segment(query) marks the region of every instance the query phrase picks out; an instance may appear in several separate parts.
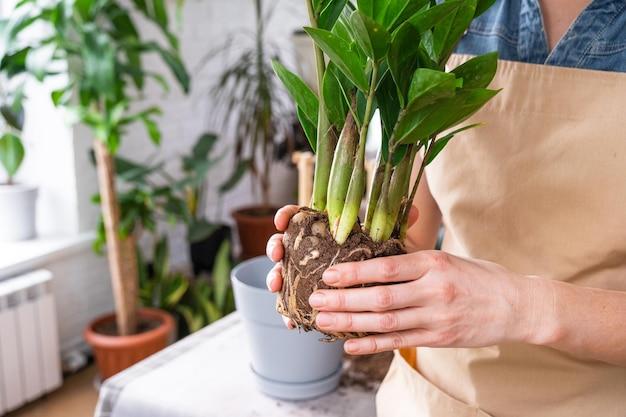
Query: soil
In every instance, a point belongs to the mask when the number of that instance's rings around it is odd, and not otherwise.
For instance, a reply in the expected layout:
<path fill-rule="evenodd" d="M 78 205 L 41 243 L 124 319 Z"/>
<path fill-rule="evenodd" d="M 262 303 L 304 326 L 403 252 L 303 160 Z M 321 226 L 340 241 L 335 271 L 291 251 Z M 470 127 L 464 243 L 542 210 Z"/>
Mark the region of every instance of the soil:
<path fill-rule="evenodd" d="M 96 333 L 108 336 L 119 336 L 117 325 L 115 321 L 109 321 L 104 323 L 103 323 L 94 328 L 94 330 Z M 142 318 L 138 318 L 139 322 L 137 328 L 137 332 L 134 334 L 139 334 L 144 333 L 159 327 L 162 323 L 158 320 Z"/>
<path fill-rule="evenodd" d="M 278 312 L 290 318 L 303 331 L 318 330 L 325 334 L 329 341 L 346 338 L 363 337 L 367 333 L 328 333 L 316 328 L 315 321 L 317 311 L 311 308 L 307 298 L 317 289 L 335 289 L 326 285 L 321 279 L 324 271 L 331 266 L 339 263 L 361 261 L 373 258 L 407 253 L 401 241 L 394 239 L 378 243 L 373 241 L 357 224 L 345 243 L 341 246 L 336 243 L 330 232 L 327 215 L 307 208 L 301 208 L 297 214 L 293 216 L 283 238 L 285 253 L 283 260 L 283 271 L 284 285 L 276 303 Z"/>
<path fill-rule="evenodd" d="M 393 357 L 393 352 L 384 352 L 376 354 L 356 356 L 346 355 L 344 363 L 344 371 L 340 382 L 340 386 L 349 388 L 358 387 L 368 391 L 372 391 L 376 390 L 384 378 L 388 370 Z"/>

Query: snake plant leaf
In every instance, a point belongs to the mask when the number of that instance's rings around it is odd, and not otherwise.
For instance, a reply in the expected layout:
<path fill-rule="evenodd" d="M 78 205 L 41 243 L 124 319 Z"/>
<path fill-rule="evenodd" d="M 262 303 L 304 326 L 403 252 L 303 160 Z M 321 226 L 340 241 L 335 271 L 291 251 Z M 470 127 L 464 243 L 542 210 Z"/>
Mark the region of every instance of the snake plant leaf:
<path fill-rule="evenodd" d="M 306 136 L 312 151 L 315 152 L 317 144 L 317 131 L 316 124 L 313 124 L 299 106 L 296 106 L 296 113 L 297 117 Z"/>
<path fill-rule="evenodd" d="M 497 67 L 498 52 L 494 52 L 475 57 L 460 65 L 451 71 L 454 74 L 459 78 L 463 78 L 463 84 L 464 88 L 483 88 L 487 87 L 495 75 Z"/>
<path fill-rule="evenodd" d="M 425 164 L 426 166 L 433 162 L 437 156 L 445 147 L 449 142 L 457 133 L 476 127 L 480 125 L 480 123 L 476 123 L 455 130 L 449 133 L 445 136 L 441 138 L 436 140 L 431 147 L 425 159 Z"/>
<path fill-rule="evenodd" d="M 160 279 L 164 277 L 169 274 L 169 246 L 167 237 L 164 236 L 157 240 L 154 246 L 153 268 L 155 277 Z"/>
<path fill-rule="evenodd" d="M 404 105 L 407 99 L 408 92 L 412 77 L 419 64 L 419 58 L 420 34 L 414 26 L 408 23 L 403 23 L 394 34 L 392 38 L 387 59 L 388 66 L 396 86 L 401 105 Z"/>
<path fill-rule="evenodd" d="M 390 36 L 386 29 L 381 25 L 358 10 L 352 13 L 350 17 L 350 23 L 355 40 L 359 46 L 371 60 L 378 61 L 384 58 L 389 48 Z"/>
<path fill-rule="evenodd" d="M 364 69 L 365 64 L 351 47 L 349 42 L 329 31 L 308 27 L 303 28 L 310 35 L 313 40 L 339 69 L 346 75 L 346 77 L 362 91 L 367 91 L 369 87 Z"/>
<path fill-rule="evenodd" d="M 318 19 L 318 27 L 327 30 L 331 30 L 335 24 L 338 18 L 346 6 L 347 0 L 329 0 L 321 12 Z"/>
<path fill-rule="evenodd" d="M 163 298 L 162 303 L 165 308 L 173 308 L 178 305 L 188 289 L 190 284 L 188 279 L 181 274 L 176 274 L 164 280 L 162 290 L 162 296 Z"/>
<path fill-rule="evenodd" d="M 23 160 L 25 152 L 21 139 L 13 133 L 8 132 L 0 137 L 0 162 L 5 169 L 10 180 L 15 174 L 16 174 Z"/>
<path fill-rule="evenodd" d="M 464 0 L 461 5 L 457 7 L 455 11 L 447 16 L 441 23 L 436 26 L 433 34 L 434 50 L 437 56 L 440 65 L 444 64 L 469 26 L 476 12 L 477 0 Z M 441 4 L 445 4 L 451 2 L 450 0 Z"/>
<path fill-rule="evenodd" d="M 349 104 L 346 100 L 342 84 L 337 77 L 337 71 L 327 68 L 324 74 L 322 89 L 322 92 L 326 109 L 329 119 L 333 125 L 340 127 L 344 124 L 347 113 L 350 111 Z M 334 66 L 334 64 L 330 62 L 329 66 Z"/>
<path fill-rule="evenodd" d="M 477 111 L 488 101 L 496 95 L 500 90 L 478 89 L 462 89 L 457 92 L 455 96 L 440 99 L 433 103 L 413 113 L 401 127 L 399 125 L 398 140 L 402 143 L 414 143 L 421 140 L 425 140 L 433 135 L 450 128 L 460 123 L 465 120 Z"/>
<path fill-rule="evenodd" d="M 319 106 L 319 101 L 316 95 L 306 83 L 297 75 L 290 71 L 277 60 L 272 60 L 272 66 L 274 71 L 285 87 L 292 98 L 310 122 L 317 125 Z"/>

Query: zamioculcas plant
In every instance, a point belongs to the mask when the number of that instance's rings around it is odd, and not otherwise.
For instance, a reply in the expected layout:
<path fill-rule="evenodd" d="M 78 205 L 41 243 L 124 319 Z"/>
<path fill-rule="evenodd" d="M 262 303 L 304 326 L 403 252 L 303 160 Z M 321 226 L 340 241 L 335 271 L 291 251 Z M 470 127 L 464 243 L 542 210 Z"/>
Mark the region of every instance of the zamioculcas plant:
<path fill-rule="evenodd" d="M 318 288 L 328 288 L 321 280 L 322 273 L 332 264 L 405 253 L 404 244 L 410 207 L 426 166 L 431 163 L 456 134 L 475 125 L 456 127 L 478 110 L 498 92 L 486 88 L 496 72 L 497 54 L 479 56 L 450 71 L 446 71 L 446 62 L 471 21 L 491 5 L 494 0 L 450 0 L 439 3 L 427 0 L 359 0 L 354 3 L 346 0 L 306 0 L 311 26 L 303 28 L 314 41 L 319 97 L 296 75 L 275 61 L 274 69 L 296 103 L 297 115 L 316 155 L 314 186 L 310 208 L 303 208 L 292 219 L 284 237 L 285 253 L 283 264 L 284 285 L 278 300 L 278 310 L 305 330 L 315 329 L 315 313 L 308 303 L 309 295 Z M 365 147 L 372 116 L 377 108 L 380 113 L 382 136 L 379 154 L 363 223 L 359 223 L 359 210 L 366 190 Z M 356 336 L 352 334 L 331 334 L 332 338 Z"/>

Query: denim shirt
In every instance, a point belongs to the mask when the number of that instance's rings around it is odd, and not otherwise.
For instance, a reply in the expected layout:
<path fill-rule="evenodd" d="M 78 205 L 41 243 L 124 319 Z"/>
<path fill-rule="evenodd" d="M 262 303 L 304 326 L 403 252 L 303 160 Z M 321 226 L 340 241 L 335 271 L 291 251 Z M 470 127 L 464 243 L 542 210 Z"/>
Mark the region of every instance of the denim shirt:
<path fill-rule="evenodd" d="M 531 63 L 619 72 L 626 72 L 626 0 L 593 0 L 582 12 L 552 51 L 549 50 L 540 7 L 539 0 L 497 0 L 490 9 L 473 21 L 467 32 L 457 47 L 457 52 L 467 54 L 481 54 L 497 50 L 501 59 Z"/>

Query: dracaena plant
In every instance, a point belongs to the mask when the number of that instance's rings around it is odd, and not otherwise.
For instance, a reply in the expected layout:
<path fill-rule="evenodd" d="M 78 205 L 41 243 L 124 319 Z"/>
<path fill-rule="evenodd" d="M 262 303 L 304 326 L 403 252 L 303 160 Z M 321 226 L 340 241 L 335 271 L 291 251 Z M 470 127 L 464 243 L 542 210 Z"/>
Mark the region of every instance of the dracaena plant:
<path fill-rule="evenodd" d="M 102 212 L 107 235 L 108 254 L 115 298 L 118 332 L 123 335 L 136 332 L 137 274 L 134 237 L 120 234 L 120 212 L 114 178 L 115 167 L 113 156 L 119 147 L 128 127 L 137 122 L 143 123 L 151 140 L 156 144 L 160 144 L 161 134 L 154 118 L 161 113 L 159 107 L 136 108 L 147 81 L 154 81 L 167 90 L 169 84 L 161 74 L 143 66 L 143 57 L 149 53 L 156 54 L 170 71 L 185 92 L 189 89 L 189 76 L 179 56 L 177 38 L 171 33 L 165 0 L 133 0 L 129 3 L 116 0 L 21 0 L 12 12 L 20 22 L 19 27 L 22 32 L 38 24 L 39 30 L 24 37 L 29 43 L 17 52 L 23 55 L 29 71 L 41 80 L 51 73 L 60 72 L 69 80 L 66 86 L 52 93 L 52 100 L 57 105 L 66 107 L 80 121 L 91 129 L 97 163 Z M 135 24 L 134 13 L 141 14 L 158 29 L 165 41 L 147 40 L 142 37 Z"/>
<path fill-rule="evenodd" d="M 396 238 L 404 240 L 410 207 L 425 168 L 459 132 L 476 125 L 459 126 L 498 92 L 487 88 L 495 73 L 497 64 L 496 53 L 479 56 L 452 70 L 446 70 L 447 60 L 473 19 L 492 4 L 494 0 L 450 0 L 439 2 L 424 0 L 306 0 L 311 25 L 304 29 L 314 41 L 319 97 L 299 77 L 277 62 L 273 63 L 275 71 L 295 101 L 298 117 L 316 154 L 316 164 L 311 208 L 327 216 L 330 234 L 339 247 L 333 260 L 358 260 L 341 256 L 341 247 L 356 230 L 362 230 L 375 245 Z M 286 241 L 286 282 L 282 295 L 282 311 L 307 329 L 314 315 L 293 311 L 299 299 L 308 299 L 308 295 L 299 292 L 303 276 L 295 280 L 291 275 L 303 274 L 312 260 L 325 258 L 317 249 L 298 255 L 303 250 L 291 245 L 288 235 Z M 365 147 L 372 116 L 377 109 L 380 113 L 382 135 L 379 154 L 363 223 L 357 226 L 360 206 L 366 190 Z M 290 263 L 299 266 L 296 272 L 287 270 Z M 316 275 L 325 269 L 316 267 L 310 274 Z M 412 183 L 411 178 L 414 165 L 416 170 Z"/>

